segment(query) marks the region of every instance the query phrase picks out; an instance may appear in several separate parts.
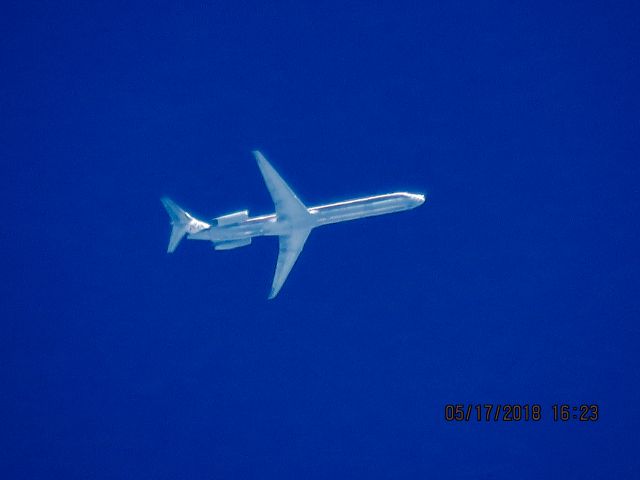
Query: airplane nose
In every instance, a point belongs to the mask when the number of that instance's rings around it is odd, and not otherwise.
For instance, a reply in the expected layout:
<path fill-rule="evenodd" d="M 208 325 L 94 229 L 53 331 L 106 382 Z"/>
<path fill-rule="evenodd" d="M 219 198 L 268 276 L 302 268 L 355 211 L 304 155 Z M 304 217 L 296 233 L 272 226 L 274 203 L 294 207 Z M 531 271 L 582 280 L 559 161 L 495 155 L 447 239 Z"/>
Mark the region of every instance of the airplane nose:
<path fill-rule="evenodd" d="M 419 195 L 413 195 L 414 198 L 418 206 L 423 204 L 425 201 L 425 195 L 421 194 L 417 194 Z"/>

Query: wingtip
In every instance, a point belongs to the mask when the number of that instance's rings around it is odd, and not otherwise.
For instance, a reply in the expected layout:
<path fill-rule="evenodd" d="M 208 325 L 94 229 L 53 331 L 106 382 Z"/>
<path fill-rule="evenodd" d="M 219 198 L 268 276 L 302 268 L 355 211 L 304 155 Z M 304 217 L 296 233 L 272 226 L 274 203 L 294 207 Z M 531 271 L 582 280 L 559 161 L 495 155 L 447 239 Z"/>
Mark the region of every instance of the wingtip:
<path fill-rule="evenodd" d="M 273 287 L 273 285 L 269 294 L 268 299 L 271 300 L 275 298 L 281 290 L 282 286 L 277 287 Z"/>

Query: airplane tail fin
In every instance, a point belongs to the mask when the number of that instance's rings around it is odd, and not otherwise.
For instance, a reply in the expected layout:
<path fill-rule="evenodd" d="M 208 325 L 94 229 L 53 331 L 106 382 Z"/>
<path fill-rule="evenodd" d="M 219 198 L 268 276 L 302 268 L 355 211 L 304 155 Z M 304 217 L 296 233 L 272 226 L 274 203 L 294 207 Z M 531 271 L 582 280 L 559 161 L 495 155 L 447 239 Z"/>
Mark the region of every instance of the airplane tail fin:
<path fill-rule="evenodd" d="M 175 250 L 182 239 L 187 233 L 193 233 L 210 228 L 210 225 L 204 222 L 198 220 L 193 217 L 174 202 L 167 197 L 163 197 L 161 200 L 171 220 L 172 228 L 171 234 L 167 250 L 168 253 L 172 253 Z"/>

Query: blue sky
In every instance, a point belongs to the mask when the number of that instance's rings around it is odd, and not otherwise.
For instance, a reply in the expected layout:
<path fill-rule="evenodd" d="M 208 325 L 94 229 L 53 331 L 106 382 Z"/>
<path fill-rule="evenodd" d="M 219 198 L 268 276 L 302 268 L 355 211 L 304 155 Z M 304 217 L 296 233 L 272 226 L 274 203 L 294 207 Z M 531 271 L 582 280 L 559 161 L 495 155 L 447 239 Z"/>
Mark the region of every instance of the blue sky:
<path fill-rule="evenodd" d="M 52 2 L 7 2 L 0 17 L 3 73 L 0 77 L 0 195 L 5 207 L 0 268 L 5 280 L 0 305 L 0 471 L 3 478 L 599 478 L 636 476 L 640 394 L 638 372 L 639 109 L 638 10 L 634 3 L 477 2 L 279 3 L 216 2 L 168 3 L 95 2 L 64 5 Z M 409 212 L 315 230 L 277 300 L 266 301 L 278 251 L 274 238 L 256 239 L 250 247 L 220 253 L 201 242 L 184 242 L 173 256 L 165 254 L 170 225 L 158 198 L 165 194 L 204 219 L 247 208 L 253 214 L 270 213 L 274 208 L 250 152 L 259 148 L 308 205 L 403 189 L 428 194 L 427 204 Z M 443 416 L 446 403 L 541 403 L 545 417 L 538 423 L 446 423 Z M 594 423 L 553 423 L 550 406 L 555 403 L 598 403 L 602 417 Z"/>

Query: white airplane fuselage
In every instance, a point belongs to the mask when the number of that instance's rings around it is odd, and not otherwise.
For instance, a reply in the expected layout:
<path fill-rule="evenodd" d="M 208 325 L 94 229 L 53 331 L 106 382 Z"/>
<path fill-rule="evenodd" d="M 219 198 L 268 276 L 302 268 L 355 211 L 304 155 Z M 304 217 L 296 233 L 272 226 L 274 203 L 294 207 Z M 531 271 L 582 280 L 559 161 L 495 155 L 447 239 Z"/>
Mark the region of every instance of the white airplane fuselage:
<path fill-rule="evenodd" d="M 206 240 L 214 242 L 223 242 L 247 239 L 260 236 L 278 236 L 289 233 L 292 229 L 301 228 L 309 229 L 324 225 L 408 210 L 412 209 L 424 203 L 424 195 L 402 192 L 393 193 L 359 198 L 335 203 L 316 206 L 307 208 L 310 217 L 295 220 L 279 219 L 276 213 L 248 218 L 240 223 L 229 225 L 217 225 L 215 219 L 211 224 L 210 228 L 193 233 L 188 234 L 187 239 Z"/>

